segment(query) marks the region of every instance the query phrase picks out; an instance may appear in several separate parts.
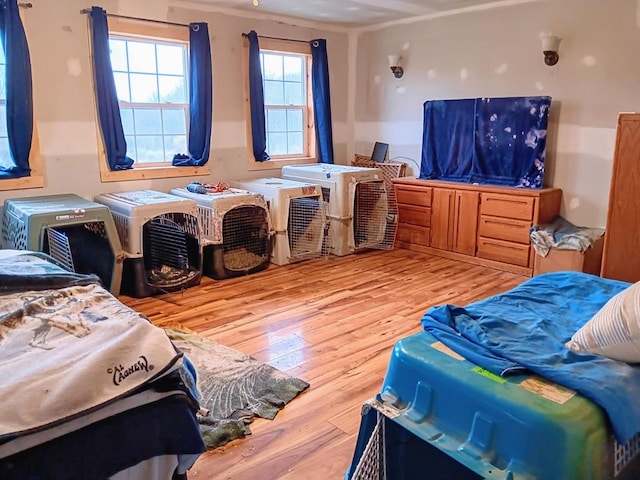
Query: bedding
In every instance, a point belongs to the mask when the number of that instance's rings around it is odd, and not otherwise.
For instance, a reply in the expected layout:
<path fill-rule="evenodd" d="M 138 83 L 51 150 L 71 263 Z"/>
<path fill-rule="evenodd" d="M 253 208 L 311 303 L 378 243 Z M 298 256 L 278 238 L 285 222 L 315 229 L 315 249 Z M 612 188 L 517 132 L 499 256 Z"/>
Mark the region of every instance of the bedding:
<path fill-rule="evenodd" d="M 447 305 L 430 308 L 422 319 L 424 329 L 470 361 L 498 375 L 508 375 L 530 371 L 577 391 L 603 408 L 607 413 L 618 441 L 624 444 L 640 431 L 640 367 L 590 353 L 576 352 L 566 346 L 567 341 L 614 296 L 627 288 L 629 283 L 605 279 L 578 272 L 556 272 L 535 277 L 510 291 L 464 307 Z"/>
<path fill-rule="evenodd" d="M 74 479 L 105 478 L 129 470 L 143 472 L 161 465 L 172 465 L 175 471 L 165 472 L 171 479 L 174 473 L 184 473 L 204 449 L 196 418 L 198 407 L 194 371 L 188 360 L 175 348 L 162 329 L 155 327 L 145 318 L 121 303 L 100 286 L 98 277 L 68 273 L 47 256 L 32 252 L 0 250 L 0 434 L 0 478 L 57 478 Z M 174 460 L 153 462 L 154 458 L 167 457 Z"/>

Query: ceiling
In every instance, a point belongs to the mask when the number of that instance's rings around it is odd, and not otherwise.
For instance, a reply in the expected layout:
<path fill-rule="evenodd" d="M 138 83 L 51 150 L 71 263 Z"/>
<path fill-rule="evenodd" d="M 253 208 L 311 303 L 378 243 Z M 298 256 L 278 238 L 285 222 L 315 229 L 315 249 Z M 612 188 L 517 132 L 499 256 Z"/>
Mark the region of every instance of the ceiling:
<path fill-rule="evenodd" d="M 222 8 L 228 11 L 235 11 L 240 14 L 254 14 L 258 13 L 293 17 L 316 22 L 328 23 L 348 27 L 360 27 L 410 18 L 448 13 L 452 13 L 457 10 L 494 4 L 497 6 L 519 2 L 488 0 L 257 0 L 258 5 L 254 6 L 254 0 L 189 0 L 189 3 L 213 7 Z"/>

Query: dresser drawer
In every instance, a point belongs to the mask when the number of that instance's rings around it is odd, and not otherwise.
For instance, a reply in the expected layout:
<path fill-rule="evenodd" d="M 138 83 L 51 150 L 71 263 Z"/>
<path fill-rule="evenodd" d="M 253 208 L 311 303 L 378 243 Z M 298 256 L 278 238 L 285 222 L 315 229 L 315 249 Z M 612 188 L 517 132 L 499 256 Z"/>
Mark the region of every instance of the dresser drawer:
<path fill-rule="evenodd" d="M 407 204 L 419 206 L 430 207 L 432 202 L 432 188 L 421 187 L 405 185 L 396 185 L 395 187 L 397 202 L 403 204 Z"/>
<path fill-rule="evenodd" d="M 530 232 L 531 222 L 522 220 L 516 220 L 508 218 L 486 216 L 482 215 L 480 219 L 478 227 L 478 236 L 498 239 L 526 244 L 530 244 L 529 230 Z"/>
<path fill-rule="evenodd" d="M 514 195 L 510 195 L 490 193 L 481 193 L 481 215 L 485 215 L 532 221 L 533 218 L 534 204 L 534 198 Z"/>
<path fill-rule="evenodd" d="M 426 227 L 420 227 L 412 225 L 403 224 L 399 224 L 397 232 L 396 240 L 400 242 L 429 246 L 430 233 L 430 229 Z"/>
<path fill-rule="evenodd" d="M 480 237 L 478 240 L 477 256 L 483 258 L 521 266 L 528 267 L 529 263 L 530 246 L 526 245 L 489 238 Z"/>
<path fill-rule="evenodd" d="M 398 204 L 399 222 L 414 225 L 427 227 L 431 225 L 431 209 L 427 207 L 416 206 L 412 205 Z"/>

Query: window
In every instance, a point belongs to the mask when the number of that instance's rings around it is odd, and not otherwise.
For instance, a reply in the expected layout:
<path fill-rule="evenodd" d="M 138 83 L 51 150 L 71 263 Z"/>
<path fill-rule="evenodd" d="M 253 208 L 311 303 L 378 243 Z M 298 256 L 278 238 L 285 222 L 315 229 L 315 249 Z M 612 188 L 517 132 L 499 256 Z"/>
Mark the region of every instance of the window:
<path fill-rule="evenodd" d="M 3 48 L 0 48 L 0 166 L 5 167 L 12 167 L 14 164 L 10 152 L 8 137 L 6 118 L 6 60 Z"/>
<path fill-rule="evenodd" d="M 172 158 L 177 153 L 188 154 L 189 108 L 189 73 L 188 69 L 189 43 L 189 29 L 171 26 L 157 26 L 109 18 L 109 35 L 110 57 L 120 109 L 120 113 L 127 146 L 127 155 L 135 160 L 134 169 L 110 172 L 103 151 L 100 163 L 102 181 L 116 181 L 209 175 L 208 166 L 194 167 L 172 167 Z"/>
<path fill-rule="evenodd" d="M 138 164 L 170 164 L 175 153 L 183 153 L 187 151 L 188 96 L 187 87 L 187 45 L 183 43 L 176 43 L 153 41 L 118 35 L 110 35 L 111 61 L 118 97 L 122 122 L 128 149 L 128 155 L 135 159 Z"/>
<path fill-rule="evenodd" d="M 249 169 L 273 169 L 287 164 L 315 162 L 315 137 L 311 82 L 311 54 L 310 47 L 307 43 L 260 38 L 260 56 L 263 81 L 267 151 L 272 159 L 267 162 L 256 162 L 250 154 Z M 247 101 L 247 118 L 250 118 L 250 109 Z M 248 59 L 248 41 L 246 47 L 246 54 Z M 248 100 L 248 77 L 247 79 L 247 96 Z M 279 162 L 275 166 L 272 162 Z"/>

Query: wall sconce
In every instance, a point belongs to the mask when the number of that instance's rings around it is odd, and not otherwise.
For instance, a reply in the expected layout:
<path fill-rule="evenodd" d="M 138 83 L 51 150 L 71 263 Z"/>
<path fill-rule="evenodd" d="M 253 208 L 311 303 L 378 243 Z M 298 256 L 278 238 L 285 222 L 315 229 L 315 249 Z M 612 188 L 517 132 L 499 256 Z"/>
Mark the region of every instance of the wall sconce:
<path fill-rule="evenodd" d="M 388 56 L 389 66 L 395 78 L 402 78 L 404 71 L 402 67 L 400 65 L 400 57 L 397 55 L 390 55 Z"/>
<path fill-rule="evenodd" d="M 544 33 L 540 35 L 542 43 L 542 48 L 544 56 L 544 60 L 545 64 L 549 66 L 553 66 L 557 64 L 559 59 L 558 51 L 561 38 L 556 36 L 549 33 Z"/>

